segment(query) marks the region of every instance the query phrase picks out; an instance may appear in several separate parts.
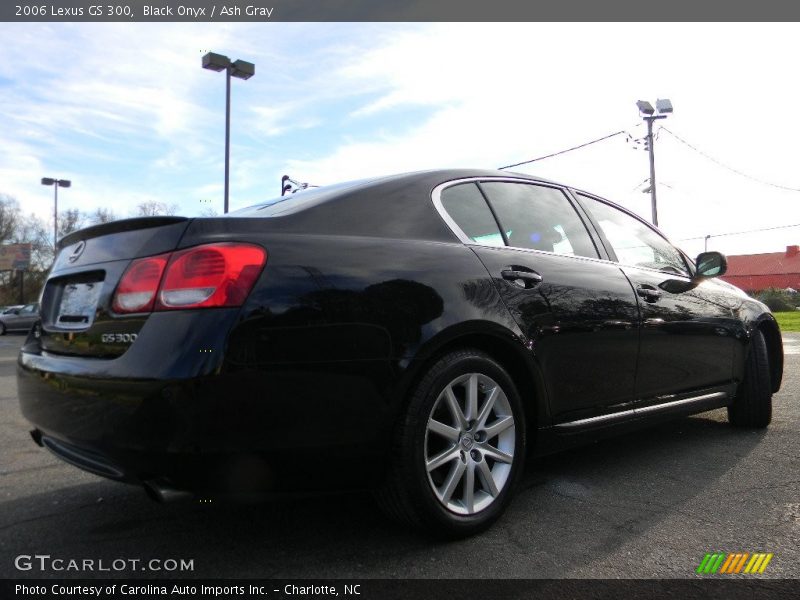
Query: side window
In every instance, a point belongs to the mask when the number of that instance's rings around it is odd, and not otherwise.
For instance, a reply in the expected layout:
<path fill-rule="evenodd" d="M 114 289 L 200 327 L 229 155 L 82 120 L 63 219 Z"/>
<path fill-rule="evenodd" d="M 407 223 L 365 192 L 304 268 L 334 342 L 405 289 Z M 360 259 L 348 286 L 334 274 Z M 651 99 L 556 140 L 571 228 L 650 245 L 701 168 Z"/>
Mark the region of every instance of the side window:
<path fill-rule="evenodd" d="M 24 313 L 26 314 L 33 313 L 34 311 L 34 306 L 36 305 L 28 305 L 24 307 L 20 310 L 20 314 Z"/>
<path fill-rule="evenodd" d="M 480 184 L 507 235 L 510 246 L 573 255 L 598 258 L 598 253 L 585 226 L 564 193 L 554 188 L 530 184 L 506 182 L 484 182 Z"/>
<path fill-rule="evenodd" d="M 482 245 L 497 246 L 504 246 L 504 242 L 496 222 L 482 194 L 474 183 L 466 183 L 445 188 L 442 192 L 441 201 L 444 209 L 462 231 L 473 241 Z"/>
<path fill-rule="evenodd" d="M 603 202 L 581 194 L 580 196 L 587 208 L 599 224 L 605 237 L 612 247 L 620 263 L 633 266 L 645 267 L 688 276 L 687 266 L 678 250 L 651 228 L 627 214 Z"/>

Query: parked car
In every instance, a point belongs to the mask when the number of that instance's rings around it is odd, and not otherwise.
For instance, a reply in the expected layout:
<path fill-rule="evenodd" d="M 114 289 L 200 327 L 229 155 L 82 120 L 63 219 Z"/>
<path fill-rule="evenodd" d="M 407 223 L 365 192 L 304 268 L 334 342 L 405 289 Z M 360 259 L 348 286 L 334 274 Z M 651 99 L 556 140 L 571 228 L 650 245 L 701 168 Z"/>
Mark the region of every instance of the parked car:
<path fill-rule="evenodd" d="M 39 318 L 39 309 L 38 304 L 23 305 L 7 307 L 0 313 L 0 335 L 4 335 L 9 331 L 28 331 Z"/>
<path fill-rule="evenodd" d="M 779 327 L 766 306 L 716 278 L 726 271 L 725 257 L 705 251 L 693 262 L 655 228 L 632 213 L 593 194 L 540 179 L 498 171 L 442 170 L 399 175 L 314 189 L 263 202 L 220 218 L 147 217 L 93 226 L 66 236 L 43 292 L 40 321 L 19 353 L 18 383 L 22 412 L 34 426 L 33 439 L 73 465 L 106 477 L 143 485 L 154 498 L 371 489 L 389 514 L 430 531 L 452 536 L 470 535 L 489 526 L 507 507 L 529 450 L 540 453 L 670 418 L 726 407 L 733 425 L 762 428 L 770 423 L 772 394 L 781 386 L 783 359 Z"/>

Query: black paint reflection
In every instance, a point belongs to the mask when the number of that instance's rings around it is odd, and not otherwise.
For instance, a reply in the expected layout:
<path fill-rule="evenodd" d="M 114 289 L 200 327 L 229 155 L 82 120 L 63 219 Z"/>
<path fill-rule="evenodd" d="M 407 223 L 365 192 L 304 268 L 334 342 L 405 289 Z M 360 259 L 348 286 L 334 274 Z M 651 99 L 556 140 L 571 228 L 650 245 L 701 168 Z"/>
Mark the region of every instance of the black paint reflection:
<path fill-rule="evenodd" d="M 422 337 L 422 326 L 442 316 L 444 306 L 441 296 L 431 287 L 414 281 L 395 279 L 368 286 L 360 291 L 330 287 L 311 291 L 297 297 L 294 306 L 276 315 L 268 308 L 252 315 L 237 327 L 232 334 L 228 359 L 233 365 L 251 365 L 277 363 L 390 359 L 403 354 L 406 346 L 420 341 Z M 332 285 L 332 281 L 305 269 L 318 285 Z"/>
<path fill-rule="evenodd" d="M 494 278 L 495 286 L 525 335 L 530 339 L 532 351 L 546 379 L 551 411 L 559 421 L 588 412 L 594 413 L 606 406 L 633 401 L 638 340 L 638 311 L 631 286 L 619 268 L 610 264 L 556 255 L 499 248 L 481 248 L 476 251 Z M 498 276 L 509 265 L 521 265 L 540 274 L 543 282 L 530 289 L 525 289 Z"/>
<path fill-rule="evenodd" d="M 733 320 L 730 300 L 718 292 L 716 281 L 693 281 L 677 278 L 664 279 L 664 274 L 644 269 L 624 268 L 634 287 L 642 284 L 657 287 L 662 291 L 656 302 L 639 299 L 642 320 L 641 347 L 637 377 L 637 397 L 643 398 L 712 386 L 728 382 L 732 377 L 734 345 L 739 325 Z"/>

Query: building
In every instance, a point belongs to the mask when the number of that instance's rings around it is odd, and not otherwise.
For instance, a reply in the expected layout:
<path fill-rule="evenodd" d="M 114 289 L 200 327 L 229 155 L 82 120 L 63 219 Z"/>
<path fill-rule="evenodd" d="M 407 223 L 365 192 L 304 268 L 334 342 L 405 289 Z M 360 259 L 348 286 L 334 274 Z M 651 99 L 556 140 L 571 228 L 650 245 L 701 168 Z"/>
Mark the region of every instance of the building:
<path fill-rule="evenodd" d="M 726 274 L 720 278 L 748 292 L 754 292 L 772 288 L 800 290 L 800 246 L 793 245 L 787 247 L 785 252 L 766 253 L 760 254 L 727 256 L 728 266 Z"/>

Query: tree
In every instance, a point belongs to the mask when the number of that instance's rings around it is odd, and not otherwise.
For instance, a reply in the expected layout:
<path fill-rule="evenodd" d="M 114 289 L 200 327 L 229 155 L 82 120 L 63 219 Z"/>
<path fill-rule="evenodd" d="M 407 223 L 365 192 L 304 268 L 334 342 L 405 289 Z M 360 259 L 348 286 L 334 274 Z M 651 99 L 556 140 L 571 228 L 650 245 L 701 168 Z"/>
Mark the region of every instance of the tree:
<path fill-rule="evenodd" d="M 53 259 L 52 229 L 46 225 L 44 221 L 32 213 L 26 217 L 21 217 L 13 240 L 16 243 L 31 243 L 32 247 L 31 260 L 31 270 L 42 271 L 47 271 L 51 266 Z"/>
<path fill-rule="evenodd" d="M 85 215 L 77 209 L 69 209 L 59 214 L 58 225 L 58 238 L 60 239 L 65 236 L 84 227 L 86 219 Z"/>
<path fill-rule="evenodd" d="M 106 223 L 118 220 L 118 217 L 110 209 L 99 207 L 94 212 L 88 215 L 88 221 L 92 224 L 99 224 Z"/>
<path fill-rule="evenodd" d="M 145 201 L 137 205 L 133 216 L 140 216 L 138 217 L 165 215 L 174 215 L 178 209 L 178 204 L 171 204 L 169 205 L 163 202 L 153 201 Z"/>
<path fill-rule="evenodd" d="M 13 237 L 18 225 L 20 214 L 19 206 L 16 200 L 10 196 L 4 194 L 0 194 L 0 243 L 10 241 Z"/>
<path fill-rule="evenodd" d="M 25 272 L 23 302 L 35 301 L 39 294 L 47 272 L 52 262 L 53 251 L 52 246 L 52 230 L 47 228 L 45 222 L 34 214 L 26 216 L 22 214 L 17 201 L 7 194 L 0 194 L 0 243 L 31 243 L 32 249 L 30 266 Z M 0 305 L 20 302 L 19 277 L 17 272 L 11 271 L 0 272 Z"/>

